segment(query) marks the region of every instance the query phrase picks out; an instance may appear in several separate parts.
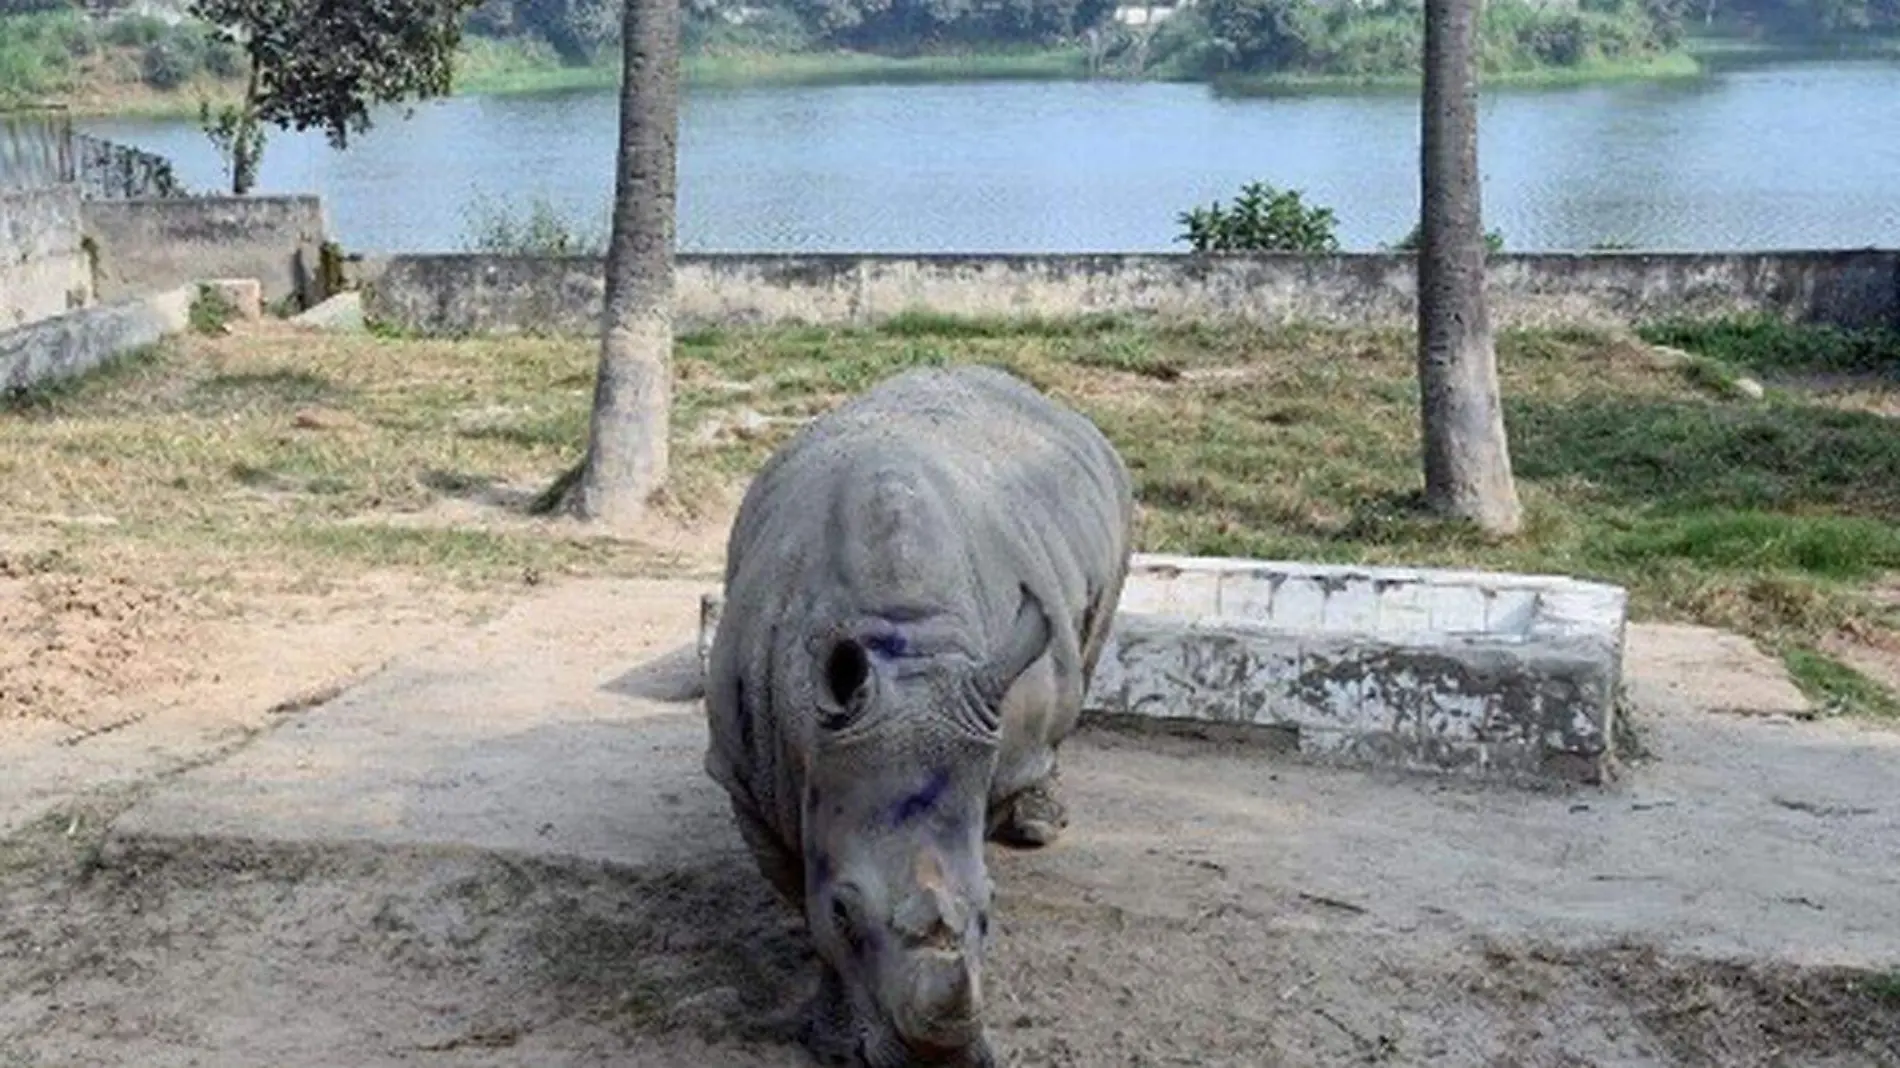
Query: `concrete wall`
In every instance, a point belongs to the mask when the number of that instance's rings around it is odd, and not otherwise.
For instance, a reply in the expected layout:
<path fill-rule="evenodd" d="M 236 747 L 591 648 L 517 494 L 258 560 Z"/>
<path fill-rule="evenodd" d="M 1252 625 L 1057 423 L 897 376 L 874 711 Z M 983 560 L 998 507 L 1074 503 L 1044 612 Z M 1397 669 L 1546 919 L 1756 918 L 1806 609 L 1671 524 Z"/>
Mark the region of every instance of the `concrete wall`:
<path fill-rule="evenodd" d="M 1136 553 L 1082 708 L 1091 717 L 1232 728 L 1315 760 L 1338 764 L 1493 776 L 1504 779 L 1603 782 L 1615 768 L 1616 701 L 1625 644 L 1627 595 L 1623 588 L 1549 575 L 1347 566 Z M 724 591 L 702 595 L 698 648 L 702 673 L 724 606 Z"/>
<path fill-rule="evenodd" d="M 273 303 L 295 295 L 307 306 L 323 299 L 319 265 L 327 230 L 320 198 L 312 196 L 278 197 L 209 197 L 87 201 L 83 208 L 84 229 L 97 249 L 96 285 L 100 300 L 109 300 L 165 290 L 215 278 L 256 278 L 261 282 L 264 300 Z"/>
<path fill-rule="evenodd" d="M 0 331 L 39 320 L 87 304 L 90 299 L 90 269 L 82 243 L 80 198 L 76 185 L 54 188 L 0 193 Z"/>
<path fill-rule="evenodd" d="M 1409 327 L 1415 314 L 1415 274 L 1411 257 L 1377 254 L 1320 256 L 1060 255 L 837 255 L 682 255 L 677 263 L 677 311 L 682 327 L 780 322 L 865 323 L 914 309 L 977 316 L 1119 313 Z M 1494 321 L 1502 326 L 1616 324 L 1664 316 L 1764 311 L 1795 319 L 1862 325 L 1900 322 L 1900 251 L 1819 251 L 1751 254 L 1519 254 L 1494 257 L 1489 275 Z M 358 265 L 368 316 L 395 326 L 427 333 L 591 333 L 597 329 L 603 284 L 600 261 L 589 258 L 546 258 L 448 254 L 374 257 Z"/>
<path fill-rule="evenodd" d="M 183 287 L 144 296 L 75 310 L 0 333 L 0 396 L 63 379 L 76 377 L 187 328 L 195 287 Z"/>

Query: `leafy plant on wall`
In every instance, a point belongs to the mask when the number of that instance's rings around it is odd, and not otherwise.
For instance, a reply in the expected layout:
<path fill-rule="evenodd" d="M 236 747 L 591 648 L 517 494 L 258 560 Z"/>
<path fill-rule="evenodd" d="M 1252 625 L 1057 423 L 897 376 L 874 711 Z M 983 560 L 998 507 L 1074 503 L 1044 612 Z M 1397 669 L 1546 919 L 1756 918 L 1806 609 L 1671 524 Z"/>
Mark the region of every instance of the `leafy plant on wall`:
<path fill-rule="evenodd" d="M 1244 185 L 1229 208 L 1217 201 L 1206 207 L 1182 212 L 1177 218 L 1186 230 L 1176 239 L 1188 242 L 1195 252 L 1271 251 L 1320 253 L 1337 251 L 1336 220 L 1332 209 L 1305 204 L 1297 190 L 1280 190 L 1262 181 Z"/>

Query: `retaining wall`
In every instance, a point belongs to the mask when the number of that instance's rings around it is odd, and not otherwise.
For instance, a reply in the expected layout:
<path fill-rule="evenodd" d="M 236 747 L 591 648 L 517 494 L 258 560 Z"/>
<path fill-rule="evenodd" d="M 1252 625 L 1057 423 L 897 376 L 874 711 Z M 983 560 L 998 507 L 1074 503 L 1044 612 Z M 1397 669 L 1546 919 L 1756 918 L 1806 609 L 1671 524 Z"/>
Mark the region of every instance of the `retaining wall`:
<path fill-rule="evenodd" d="M 183 287 L 72 311 L 0 332 L 0 396 L 64 379 L 80 376 L 117 358 L 186 330 L 195 287 Z"/>
<path fill-rule="evenodd" d="M 1392 254 L 1198 256 L 1183 254 L 1023 255 L 712 255 L 680 255 L 676 273 L 676 315 L 680 328 L 789 322 L 861 324 L 920 309 L 967 316 L 1070 316 L 1103 313 L 1398 327 L 1415 323 L 1415 270 L 1412 257 Z M 1493 322 L 1499 326 L 1614 325 L 1677 315 L 1699 317 L 1759 311 L 1795 320 L 1861 326 L 1900 323 L 1900 251 L 1869 250 L 1766 253 L 1641 253 L 1505 254 L 1492 258 L 1488 274 Z M 597 331 L 603 290 L 602 263 L 596 258 L 434 254 L 366 258 L 357 267 L 366 316 L 397 328 L 428 334 L 538 333 L 587 335 Z"/>
<path fill-rule="evenodd" d="M 96 248 L 95 281 L 99 299 L 110 300 L 156 292 L 215 278 L 254 278 L 260 281 L 264 301 L 275 303 L 294 296 L 306 308 L 326 297 L 320 264 L 327 231 L 321 199 L 314 196 L 243 196 L 86 201 L 83 208 L 84 229 Z"/>
<path fill-rule="evenodd" d="M 90 268 L 82 240 L 80 196 L 76 186 L 69 185 L 43 189 L 0 192 L 0 330 L 34 322 L 91 302 Z"/>

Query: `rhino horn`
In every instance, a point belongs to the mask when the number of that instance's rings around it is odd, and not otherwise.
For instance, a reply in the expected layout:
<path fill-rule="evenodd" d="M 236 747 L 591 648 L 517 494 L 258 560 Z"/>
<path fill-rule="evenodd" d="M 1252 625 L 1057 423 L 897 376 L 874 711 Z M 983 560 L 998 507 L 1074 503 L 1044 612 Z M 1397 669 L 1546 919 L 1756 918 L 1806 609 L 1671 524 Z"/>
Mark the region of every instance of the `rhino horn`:
<path fill-rule="evenodd" d="M 968 909 L 951 894 L 944 880 L 941 863 L 934 850 L 927 848 L 918 856 L 915 867 L 915 883 L 894 914 L 894 924 L 909 947 L 951 951 L 958 950 L 968 915 Z"/>

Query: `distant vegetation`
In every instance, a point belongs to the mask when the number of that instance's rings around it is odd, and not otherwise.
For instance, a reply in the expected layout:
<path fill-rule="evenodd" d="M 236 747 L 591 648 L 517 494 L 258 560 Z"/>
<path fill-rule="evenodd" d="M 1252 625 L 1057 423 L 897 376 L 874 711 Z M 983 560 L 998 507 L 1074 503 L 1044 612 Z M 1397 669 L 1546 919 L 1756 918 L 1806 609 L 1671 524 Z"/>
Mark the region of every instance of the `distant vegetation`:
<path fill-rule="evenodd" d="M 1326 253 L 1338 251 L 1337 218 L 1332 208 L 1306 203 L 1300 190 L 1281 190 L 1263 181 L 1244 185 L 1230 206 L 1216 200 L 1205 207 L 1196 207 L 1178 214 L 1177 221 L 1183 228 L 1176 240 L 1187 243 L 1194 252 L 1271 252 Z M 1421 228 L 1417 225 L 1390 250 L 1401 252 L 1417 251 L 1421 240 Z M 1494 254 L 1504 250 L 1504 237 L 1498 230 L 1485 233 L 1486 250 Z"/>
<path fill-rule="evenodd" d="M 1375 0 L 1354 4 L 1309 0 L 1204 0 L 1163 23 L 1147 46 L 1147 63 L 1164 74 L 1210 78 L 1326 78 L 1378 81 L 1415 77 L 1421 65 L 1423 21 L 1417 0 Z M 1642 0 L 1581 0 L 1576 10 L 1518 0 L 1492 0 L 1484 9 L 1479 60 L 1483 73 L 1497 74 L 1635 64 L 1661 57 L 1681 44 L 1671 21 L 1661 18 Z"/>
<path fill-rule="evenodd" d="M 76 90 L 115 84 L 137 86 L 161 92 L 179 91 L 197 82 L 227 82 L 238 77 L 243 63 L 240 51 L 201 24 L 187 20 L 173 22 L 147 15 L 130 15 L 98 21 L 65 4 L 45 0 L 0 0 L 0 22 L 0 102 L 21 102 L 68 96 Z"/>
<path fill-rule="evenodd" d="M 1406 252 L 1416 252 L 1422 241 L 1422 224 L 1418 224 L 1403 238 L 1391 247 L 1393 251 Z M 1491 253 L 1501 252 L 1504 248 L 1504 239 L 1501 232 L 1493 230 L 1485 233 L 1484 237 L 1487 251 Z M 1592 246 L 1601 249 L 1605 245 Z"/>
<path fill-rule="evenodd" d="M 502 255 L 605 255 L 610 229 L 610 220 L 603 218 L 595 226 L 578 220 L 545 197 L 537 194 L 529 198 L 525 207 L 518 210 L 511 202 L 478 195 L 463 210 L 464 221 L 462 247 L 464 251 Z"/>
<path fill-rule="evenodd" d="M 1407 82 L 1417 76 L 1422 34 L 1421 0 L 1201 0 L 1188 6 L 1157 5 L 1158 21 L 1136 28 L 1115 19 L 1118 0 L 994 0 L 982 4 L 941 0 L 685 0 L 686 77 L 696 81 L 792 81 L 917 78 L 1119 76 L 1213 81 L 1232 84 Z M 1693 72 L 1698 66 L 1684 49 L 1703 50 L 1714 36 L 1730 50 L 1799 45 L 1900 49 L 1900 0 L 1490 0 L 1484 14 L 1481 63 L 1493 80 L 1558 81 Z M 65 0 L 0 0 L 0 103 L 57 98 L 95 109 L 165 108 L 191 114 L 202 97 L 229 100 L 241 79 L 237 49 L 188 19 L 114 13 L 113 5 Z M 608 85 L 617 77 L 619 0 L 483 0 L 468 16 L 457 80 L 465 90 Z"/>

